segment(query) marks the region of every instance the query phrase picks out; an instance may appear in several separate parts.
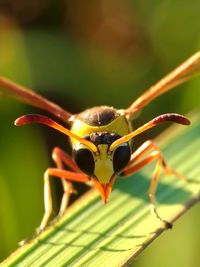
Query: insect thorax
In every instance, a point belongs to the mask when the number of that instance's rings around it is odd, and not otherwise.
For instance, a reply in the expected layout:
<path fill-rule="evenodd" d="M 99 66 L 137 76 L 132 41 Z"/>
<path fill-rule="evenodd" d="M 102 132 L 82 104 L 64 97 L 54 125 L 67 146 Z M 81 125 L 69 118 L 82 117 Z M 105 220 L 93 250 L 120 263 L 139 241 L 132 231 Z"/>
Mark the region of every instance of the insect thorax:
<path fill-rule="evenodd" d="M 101 107 L 96 107 L 89 109 L 86 110 L 77 115 L 76 116 L 72 125 L 71 130 L 73 133 L 81 137 L 84 137 L 89 135 L 93 133 L 100 133 L 98 132 L 107 133 L 114 133 L 120 135 L 118 136 L 123 136 L 129 133 L 132 129 L 130 124 L 122 112 L 111 107 L 105 106 L 99 106 Z M 73 139 L 71 140 L 73 144 L 77 142 L 77 141 Z"/>

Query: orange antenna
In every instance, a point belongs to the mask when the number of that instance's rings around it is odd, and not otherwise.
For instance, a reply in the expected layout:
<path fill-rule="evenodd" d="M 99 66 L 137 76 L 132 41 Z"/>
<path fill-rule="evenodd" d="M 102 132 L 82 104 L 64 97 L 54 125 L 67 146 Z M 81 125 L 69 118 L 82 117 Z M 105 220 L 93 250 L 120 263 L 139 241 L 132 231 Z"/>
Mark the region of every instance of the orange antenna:
<path fill-rule="evenodd" d="M 190 124 L 190 121 L 185 117 L 181 115 L 173 113 L 166 113 L 168 114 L 163 114 L 159 116 L 156 117 L 150 121 L 145 124 L 134 131 L 118 139 L 112 143 L 109 149 L 111 151 L 112 151 L 118 146 L 123 143 L 127 142 L 134 137 L 147 130 L 163 122 L 169 121 L 174 122 L 179 124 L 188 125 Z"/>
<path fill-rule="evenodd" d="M 89 147 L 93 152 L 97 152 L 97 147 L 91 142 L 87 140 L 76 135 L 66 128 L 59 124 L 53 120 L 45 116 L 37 114 L 27 114 L 29 115 L 24 115 L 16 119 L 14 123 L 17 126 L 22 126 L 31 123 L 37 123 L 46 125 L 59 131 L 70 137 L 75 139 L 79 142 Z"/>

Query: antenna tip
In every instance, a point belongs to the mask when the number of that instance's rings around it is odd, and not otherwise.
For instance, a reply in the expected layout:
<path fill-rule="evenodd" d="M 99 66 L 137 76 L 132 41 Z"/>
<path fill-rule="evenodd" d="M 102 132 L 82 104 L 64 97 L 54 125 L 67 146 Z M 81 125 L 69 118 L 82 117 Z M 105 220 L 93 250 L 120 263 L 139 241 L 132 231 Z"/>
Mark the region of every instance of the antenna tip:
<path fill-rule="evenodd" d="M 14 125 L 17 126 L 21 126 L 23 123 L 22 117 L 17 118 L 14 122 Z"/>
<path fill-rule="evenodd" d="M 167 113 L 169 114 L 164 114 L 157 117 L 152 120 L 152 122 L 154 125 L 164 122 L 169 121 L 184 125 L 190 125 L 191 123 L 189 119 L 182 115 L 174 113 Z"/>
<path fill-rule="evenodd" d="M 27 114 L 29 115 L 24 115 L 18 118 L 14 121 L 14 125 L 17 126 L 22 126 L 29 123 L 34 122 L 39 122 L 44 118 L 40 115 L 36 114 Z"/>

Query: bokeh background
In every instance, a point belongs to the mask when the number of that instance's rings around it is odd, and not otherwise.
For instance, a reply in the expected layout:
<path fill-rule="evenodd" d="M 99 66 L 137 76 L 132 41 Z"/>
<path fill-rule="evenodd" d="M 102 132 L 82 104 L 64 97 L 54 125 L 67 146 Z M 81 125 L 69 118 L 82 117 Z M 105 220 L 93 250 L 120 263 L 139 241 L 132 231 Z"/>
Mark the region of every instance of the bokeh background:
<path fill-rule="evenodd" d="M 0 0 L 0 74 L 28 87 L 33 89 L 59 104 L 71 112 L 79 112 L 89 107 L 104 104 L 124 109 L 146 89 L 164 75 L 200 48 L 200 24 L 199 19 L 200 1 L 175 0 L 151 1 L 137 0 L 98 0 L 94 1 L 86 0 L 41 0 Z M 70 150 L 66 138 L 53 131 L 42 126 L 32 125 L 20 128 L 14 127 L 13 122 L 17 117 L 25 113 L 38 112 L 38 110 L 12 100 L 0 97 L 0 260 L 2 260 L 16 248 L 19 241 L 32 235 L 39 224 L 43 214 L 43 180 L 42 175 L 48 166 L 54 166 L 50 156 L 53 146 L 59 146 L 66 150 Z M 152 244 L 135 262 L 133 266 L 198 266 L 200 262 L 199 248 L 200 244 L 200 206 L 197 205 L 174 225 L 174 229 L 166 233 Z M 198 78 L 159 98 L 146 107 L 134 123 L 140 125 L 158 114 L 166 112 L 178 112 L 185 114 L 200 106 L 200 79 Z M 143 139 L 155 137 L 163 127 L 143 135 Z M 58 182 L 54 185 L 57 197 L 55 201 L 59 202 L 60 188 Z M 78 191 L 85 191 L 82 187 Z"/>

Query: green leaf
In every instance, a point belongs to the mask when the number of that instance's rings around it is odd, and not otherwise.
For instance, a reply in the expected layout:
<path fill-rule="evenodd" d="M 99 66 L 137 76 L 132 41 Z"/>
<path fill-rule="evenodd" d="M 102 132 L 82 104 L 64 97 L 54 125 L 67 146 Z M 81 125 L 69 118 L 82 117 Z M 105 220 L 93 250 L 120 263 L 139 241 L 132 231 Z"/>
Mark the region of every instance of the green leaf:
<path fill-rule="evenodd" d="M 150 213 L 150 207 L 147 194 L 151 176 L 155 165 L 151 164 L 143 169 L 132 177 L 125 179 L 118 179 L 108 204 L 104 206 L 97 192 L 93 189 L 87 193 L 70 207 L 66 215 L 29 243 L 20 248 L 7 259 L 2 266 L 94 266 L 125 266 L 130 263 L 156 238 L 164 231 L 166 230 L 165 225 Z M 199 136 L 200 132 L 200 111 L 194 116 L 192 116 L 192 126 L 188 127 L 177 126 L 169 128 L 165 133 L 160 136 L 158 142 L 168 163 L 177 170 L 196 182 L 186 182 L 175 177 L 169 176 L 161 177 L 156 194 L 157 200 L 157 209 L 160 216 L 170 222 L 174 222 L 193 205 L 200 200 L 200 140 Z"/>

